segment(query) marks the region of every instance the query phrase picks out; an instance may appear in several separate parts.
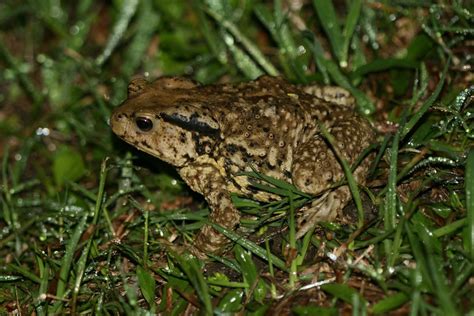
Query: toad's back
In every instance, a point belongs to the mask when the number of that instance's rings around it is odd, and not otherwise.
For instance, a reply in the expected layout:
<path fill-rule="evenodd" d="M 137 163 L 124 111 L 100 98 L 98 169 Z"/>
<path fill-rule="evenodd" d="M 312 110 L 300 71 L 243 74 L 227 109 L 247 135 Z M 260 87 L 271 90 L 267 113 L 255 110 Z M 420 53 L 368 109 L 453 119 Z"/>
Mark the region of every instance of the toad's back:
<path fill-rule="evenodd" d="M 352 104 L 341 105 L 340 99 L 352 99 L 346 94 L 331 96 L 332 98 L 339 97 L 338 103 L 323 99 L 328 95 L 316 96 L 305 92 L 298 87 L 289 84 L 277 78 L 262 77 L 258 81 L 236 85 L 209 86 L 208 90 L 204 89 L 199 93 L 207 95 L 209 103 L 201 103 L 204 110 L 209 111 L 220 125 L 220 138 L 209 154 L 223 165 L 226 171 L 238 188 L 231 191 L 250 193 L 245 188 L 247 182 L 241 176 L 239 181 L 235 181 L 235 175 L 242 171 L 256 170 L 270 176 L 290 182 L 311 182 L 308 177 L 312 178 L 319 173 L 334 170 L 335 179 L 341 176 L 339 164 L 331 162 L 331 151 L 319 135 L 319 123 L 324 124 L 336 138 L 341 140 L 342 154 L 352 163 L 373 138 L 373 132 L 367 121 L 353 112 Z M 310 168 L 315 168 L 301 179 L 296 179 L 294 175 L 296 162 Z M 316 192 L 303 184 L 302 189 L 311 193 Z M 204 148 L 201 138 L 199 148 Z M 298 155 L 303 155 L 306 159 L 299 159 Z M 328 182 L 337 181 L 331 178 Z M 208 98 L 212 95 L 216 98 Z"/>

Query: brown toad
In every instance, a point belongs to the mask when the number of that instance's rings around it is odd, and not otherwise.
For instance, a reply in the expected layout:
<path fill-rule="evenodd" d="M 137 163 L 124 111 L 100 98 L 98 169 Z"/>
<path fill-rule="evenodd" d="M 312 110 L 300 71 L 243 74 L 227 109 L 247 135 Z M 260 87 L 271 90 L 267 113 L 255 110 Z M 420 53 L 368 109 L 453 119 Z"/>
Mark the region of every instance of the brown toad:
<path fill-rule="evenodd" d="M 336 140 L 337 145 L 344 158 L 353 163 L 367 146 L 374 140 L 375 135 L 369 123 L 353 112 L 353 100 L 344 89 L 331 87 L 321 88 L 310 87 L 304 88 L 292 85 L 279 78 L 264 76 L 248 83 L 201 86 L 187 79 L 168 77 L 149 83 L 142 78 L 133 80 L 129 86 L 127 100 L 115 110 L 111 118 L 112 131 L 122 139 L 145 152 L 159 158 L 176 167 L 184 181 L 195 191 L 203 195 L 211 208 L 210 221 L 232 230 L 239 224 L 240 214 L 231 201 L 231 192 L 267 202 L 271 197 L 268 193 L 254 191 L 249 185 L 249 179 L 239 172 L 255 170 L 266 175 L 292 183 L 303 192 L 315 195 L 326 192 L 323 198 L 305 210 L 306 228 L 318 221 L 334 219 L 352 197 L 346 185 L 331 191 L 329 187 L 343 177 L 343 171 L 333 152 L 320 134 L 318 122 L 324 124 Z M 196 246 L 203 251 L 216 252 L 226 244 L 226 238 L 206 224 L 197 235 Z M 354 172 L 356 180 L 364 184 L 369 158 L 365 160 Z"/>

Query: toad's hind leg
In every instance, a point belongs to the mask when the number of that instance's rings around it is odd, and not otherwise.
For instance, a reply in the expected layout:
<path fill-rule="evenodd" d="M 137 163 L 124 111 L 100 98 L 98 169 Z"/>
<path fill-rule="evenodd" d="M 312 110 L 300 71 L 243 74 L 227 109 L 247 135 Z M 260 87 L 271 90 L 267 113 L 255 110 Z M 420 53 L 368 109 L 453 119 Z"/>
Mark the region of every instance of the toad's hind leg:
<path fill-rule="evenodd" d="M 334 86 L 305 85 L 307 86 L 302 86 L 303 91 L 307 93 L 315 96 L 328 102 L 342 106 L 348 109 L 355 109 L 355 101 L 354 97 L 350 93 L 350 92 L 340 87 Z"/>
<path fill-rule="evenodd" d="M 330 186 L 343 179 L 344 173 L 339 161 L 327 142 L 321 135 L 317 135 L 298 147 L 292 169 L 293 182 L 301 191 L 314 195 L 325 193 L 310 206 L 303 209 L 298 220 L 299 230 L 296 237 L 300 237 L 318 222 L 334 220 L 338 216 L 351 197 L 349 188 L 345 185 L 330 191 Z M 365 119 L 352 114 L 343 119 L 339 119 L 332 126 L 328 126 L 329 131 L 335 139 L 335 145 L 343 157 L 351 165 L 355 162 L 362 152 L 374 140 L 374 133 L 369 124 Z M 370 162 L 370 158 L 366 158 L 355 170 L 354 177 L 358 183 L 364 184 Z"/>

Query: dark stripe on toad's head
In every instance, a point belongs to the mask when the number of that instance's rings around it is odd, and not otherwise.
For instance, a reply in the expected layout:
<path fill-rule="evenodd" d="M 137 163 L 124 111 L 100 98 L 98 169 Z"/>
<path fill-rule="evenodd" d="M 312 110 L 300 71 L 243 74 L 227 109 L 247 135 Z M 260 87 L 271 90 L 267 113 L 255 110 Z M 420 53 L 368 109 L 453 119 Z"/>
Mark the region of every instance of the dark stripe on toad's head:
<path fill-rule="evenodd" d="M 189 118 L 176 113 L 169 115 L 170 114 L 161 113 L 162 119 L 167 122 L 172 123 L 184 129 L 191 131 L 195 131 L 201 134 L 213 137 L 217 137 L 219 130 L 212 127 L 205 123 L 198 120 L 197 116 L 194 115 Z"/>

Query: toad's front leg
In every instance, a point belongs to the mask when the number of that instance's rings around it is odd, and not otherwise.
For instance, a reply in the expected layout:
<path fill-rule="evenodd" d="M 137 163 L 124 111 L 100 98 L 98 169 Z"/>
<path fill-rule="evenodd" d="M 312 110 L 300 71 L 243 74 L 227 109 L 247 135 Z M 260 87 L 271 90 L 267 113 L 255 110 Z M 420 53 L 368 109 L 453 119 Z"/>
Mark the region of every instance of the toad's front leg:
<path fill-rule="evenodd" d="M 239 223 L 240 217 L 240 213 L 233 205 L 231 199 L 230 194 L 227 190 L 225 175 L 222 169 L 214 162 L 197 162 L 182 168 L 180 171 L 180 175 L 193 190 L 203 195 L 208 203 L 211 210 L 209 217 L 209 221 L 230 230 L 234 230 Z M 229 242 L 227 238 L 218 232 L 209 225 L 204 225 L 201 229 L 196 238 L 195 245 L 199 250 L 209 253 L 216 253 L 223 249 Z"/>

